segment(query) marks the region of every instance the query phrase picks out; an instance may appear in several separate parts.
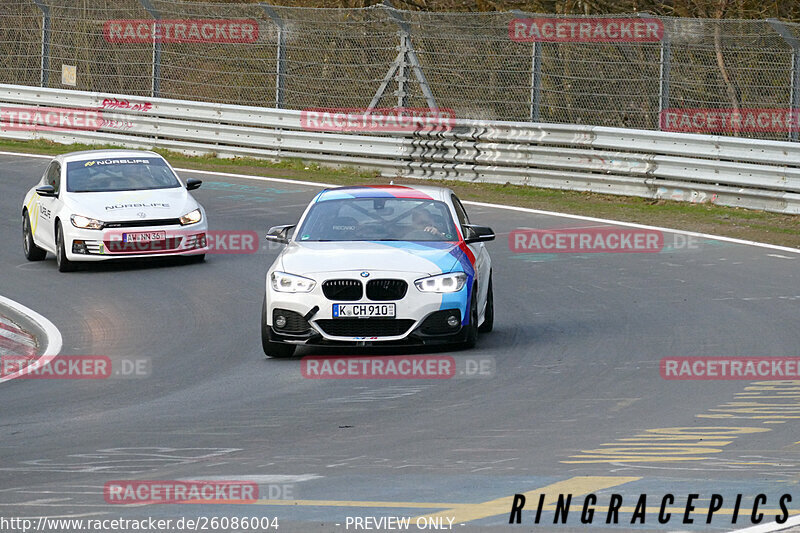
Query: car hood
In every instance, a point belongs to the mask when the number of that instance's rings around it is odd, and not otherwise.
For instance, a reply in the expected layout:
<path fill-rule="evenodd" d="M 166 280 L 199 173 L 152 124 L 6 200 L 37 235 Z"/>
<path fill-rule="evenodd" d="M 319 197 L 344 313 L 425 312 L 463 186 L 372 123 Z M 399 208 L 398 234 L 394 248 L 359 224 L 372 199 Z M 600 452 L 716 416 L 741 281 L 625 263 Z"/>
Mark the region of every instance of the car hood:
<path fill-rule="evenodd" d="M 401 271 L 431 275 L 452 271 L 459 263 L 458 257 L 462 254 L 457 243 L 445 242 L 368 241 L 362 242 L 298 242 L 292 241 L 286 247 L 276 263 L 276 267 L 288 273 L 303 275 L 341 271 Z"/>
<path fill-rule="evenodd" d="M 177 218 L 197 208 L 198 204 L 182 186 L 176 188 L 140 191 L 81 193 L 70 193 L 65 200 L 72 212 L 107 222 L 172 218 Z"/>

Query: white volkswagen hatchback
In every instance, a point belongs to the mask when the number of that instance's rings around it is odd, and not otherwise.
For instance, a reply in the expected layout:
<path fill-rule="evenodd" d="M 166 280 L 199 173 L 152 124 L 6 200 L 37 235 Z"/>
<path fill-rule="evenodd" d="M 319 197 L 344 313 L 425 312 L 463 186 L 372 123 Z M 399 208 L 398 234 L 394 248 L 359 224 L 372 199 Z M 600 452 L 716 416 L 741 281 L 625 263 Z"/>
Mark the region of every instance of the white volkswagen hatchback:
<path fill-rule="evenodd" d="M 76 261 L 98 261 L 123 258 L 138 258 L 175 255 L 190 255 L 201 261 L 207 249 L 206 237 L 207 227 L 205 212 L 188 191 L 198 188 L 202 181 L 189 178 L 184 185 L 169 164 L 159 155 L 152 152 L 128 150 L 94 150 L 59 155 L 52 160 L 37 185 L 30 189 L 25 197 L 22 208 L 23 250 L 28 261 L 41 261 L 48 251 L 55 254 L 59 271 L 73 271 Z"/>
<path fill-rule="evenodd" d="M 389 186 L 343 187 L 324 190 L 313 199 L 296 226 L 278 226 L 270 229 L 266 239 L 287 244 L 266 274 L 266 292 L 262 313 L 262 343 L 265 354 L 274 357 L 291 357 L 297 345 L 370 345 L 455 343 L 470 346 L 475 344 L 479 331 L 491 331 L 494 317 L 491 260 L 483 243 L 496 237 L 490 228 L 471 224 L 461 203 L 450 189 L 432 187 Z"/>

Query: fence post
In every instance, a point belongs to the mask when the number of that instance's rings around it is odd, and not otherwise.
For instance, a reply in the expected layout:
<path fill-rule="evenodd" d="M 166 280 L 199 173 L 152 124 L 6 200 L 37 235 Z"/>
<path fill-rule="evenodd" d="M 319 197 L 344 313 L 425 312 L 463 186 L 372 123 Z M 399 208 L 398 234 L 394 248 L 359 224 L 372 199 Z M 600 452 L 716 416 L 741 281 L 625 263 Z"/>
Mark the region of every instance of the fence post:
<path fill-rule="evenodd" d="M 541 44 L 534 41 L 532 44 L 531 61 L 530 104 L 529 118 L 530 122 L 539 122 L 540 118 L 540 102 L 541 90 L 540 86 L 541 80 Z"/>
<path fill-rule="evenodd" d="M 158 97 L 160 94 L 160 84 L 161 52 L 161 42 L 156 39 L 156 33 L 158 32 L 153 31 L 152 73 L 151 86 L 151 97 Z M 152 5 L 149 0 L 139 0 L 140 3 L 154 19 L 154 24 L 161 18 L 159 13 Z"/>
<path fill-rule="evenodd" d="M 397 84 L 397 90 L 396 94 L 397 98 L 397 108 L 403 108 L 407 107 L 407 95 L 406 84 L 408 80 L 407 70 L 408 66 L 407 59 L 410 47 L 409 38 L 408 34 L 403 30 L 400 34 L 400 60 L 396 76 Z"/>
<path fill-rule="evenodd" d="M 662 113 L 669 108 L 670 102 L 670 81 L 671 59 L 671 43 L 669 34 L 664 26 L 664 32 L 660 48 L 660 62 L 659 75 L 660 79 L 659 90 L 659 106 L 658 127 L 660 130 L 661 119 Z"/>
<path fill-rule="evenodd" d="M 42 12 L 41 58 L 40 65 L 40 87 L 47 87 L 49 80 L 50 38 L 51 31 L 49 7 L 41 0 L 33 0 L 36 5 Z"/>
<path fill-rule="evenodd" d="M 437 103 L 422 69 L 411 38 L 411 29 L 404 19 L 400 16 L 391 4 L 390 0 L 384 0 L 383 4 L 389 16 L 401 30 L 401 64 L 398 66 L 402 69 L 399 74 L 405 78 L 398 79 L 398 101 L 400 101 L 400 90 L 405 91 L 404 83 L 408 78 L 406 72 L 406 65 L 410 66 L 411 69 L 420 86 L 422 92 L 430 109 L 438 109 Z"/>
<path fill-rule="evenodd" d="M 284 108 L 285 88 L 286 56 L 285 26 L 282 19 L 278 13 L 269 4 L 258 4 L 277 27 L 278 31 L 277 48 L 276 55 L 275 108 Z"/>
<path fill-rule="evenodd" d="M 776 19 L 766 19 L 769 24 L 792 49 L 791 59 L 792 63 L 790 85 L 790 110 L 795 113 L 800 113 L 800 41 L 791 31 L 787 29 L 783 22 Z M 789 141 L 798 141 L 800 134 L 797 122 L 790 130 L 789 135 Z"/>
<path fill-rule="evenodd" d="M 530 122 L 539 122 L 540 118 L 541 79 L 541 42 L 532 41 L 531 46 L 530 90 L 529 95 L 529 116 L 528 118 Z M 510 13 L 520 18 L 526 18 L 526 14 L 518 10 L 511 10 Z"/>

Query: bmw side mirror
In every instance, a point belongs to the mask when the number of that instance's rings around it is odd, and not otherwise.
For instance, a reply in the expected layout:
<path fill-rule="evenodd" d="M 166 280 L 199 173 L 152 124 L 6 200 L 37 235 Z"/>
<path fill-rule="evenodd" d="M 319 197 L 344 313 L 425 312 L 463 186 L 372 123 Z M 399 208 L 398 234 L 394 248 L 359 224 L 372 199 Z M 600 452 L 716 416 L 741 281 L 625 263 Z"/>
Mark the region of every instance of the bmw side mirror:
<path fill-rule="evenodd" d="M 56 197 L 56 193 L 55 188 L 51 185 L 45 185 L 40 187 L 36 188 L 36 192 L 39 196 L 44 197 Z"/>
<path fill-rule="evenodd" d="M 289 231 L 296 226 L 294 225 L 282 225 L 276 226 L 270 228 L 266 236 L 266 240 L 279 243 L 286 244 L 289 242 Z"/>
<path fill-rule="evenodd" d="M 203 181 L 198 179 L 192 178 L 190 178 L 186 180 L 186 189 L 190 191 L 193 190 L 197 189 L 201 186 L 202 182 Z"/>
<path fill-rule="evenodd" d="M 468 244 L 476 242 L 487 242 L 495 239 L 495 233 L 490 227 L 468 224 L 464 224 L 465 242 Z"/>

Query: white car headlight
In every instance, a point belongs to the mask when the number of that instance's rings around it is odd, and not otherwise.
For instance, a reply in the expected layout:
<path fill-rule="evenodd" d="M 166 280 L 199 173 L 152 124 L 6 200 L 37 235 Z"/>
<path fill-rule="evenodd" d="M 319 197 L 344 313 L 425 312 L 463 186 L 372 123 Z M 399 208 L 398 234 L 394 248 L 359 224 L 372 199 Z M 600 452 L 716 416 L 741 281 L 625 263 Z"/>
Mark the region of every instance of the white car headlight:
<path fill-rule="evenodd" d="M 300 293 L 310 292 L 315 287 L 316 283 L 314 280 L 296 275 L 276 271 L 271 274 L 271 284 L 274 290 L 279 292 Z"/>
<path fill-rule="evenodd" d="M 467 280 L 467 275 L 462 272 L 450 273 L 432 276 L 416 280 L 415 285 L 417 289 L 423 292 L 448 293 L 461 291 Z"/>
<path fill-rule="evenodd" d="M 75 227 L 85 229 L 103 229 L 104 225 L 104 222 L 91 218 L 80 215 L 73 214 L 70 218 L 71 222 Z"/>
<path fill-rule="evenodd" d="M 180 221 L 181 225 L 188 225 L 200 222 L 202 219 L 202 214 L 199 208 L 198 208 L 180 217 Z"/>

